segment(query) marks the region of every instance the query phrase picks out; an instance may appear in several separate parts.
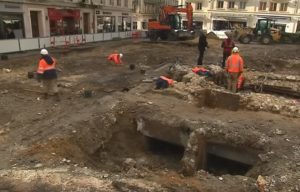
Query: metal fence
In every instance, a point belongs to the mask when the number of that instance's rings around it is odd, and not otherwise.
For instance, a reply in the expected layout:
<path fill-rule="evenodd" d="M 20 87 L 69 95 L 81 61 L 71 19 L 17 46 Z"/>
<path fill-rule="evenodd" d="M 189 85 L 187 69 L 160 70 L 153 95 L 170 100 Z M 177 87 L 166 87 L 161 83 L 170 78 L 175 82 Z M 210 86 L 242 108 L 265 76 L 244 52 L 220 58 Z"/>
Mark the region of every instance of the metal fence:
<path fill-rule="evenodd" d="M 7 53 L 19 52 L 24 51 L 41 49 L 42 48 L 63 46 L 67 47 L 72 46 L 79 46 L 88 43 L 104 41 L 109 41 L 115 39 L 126 39 L 130 38 L 137 39 L 146 37 L 146 31 L 129 31 L 127 32 L 104 33 L 89 34 L 69 35 L 34 38 L 14 39 L 0 40 L 0 54 Z"/>

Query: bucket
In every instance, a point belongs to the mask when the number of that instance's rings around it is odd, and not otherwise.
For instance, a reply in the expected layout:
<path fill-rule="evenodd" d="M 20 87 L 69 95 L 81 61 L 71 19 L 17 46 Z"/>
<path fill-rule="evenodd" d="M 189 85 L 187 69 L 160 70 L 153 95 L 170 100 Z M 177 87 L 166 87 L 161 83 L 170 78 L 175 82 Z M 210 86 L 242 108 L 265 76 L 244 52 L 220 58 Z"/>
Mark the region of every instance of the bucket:
<path fill-rule="evenodd" d="M 92 90 L 84 90 L 83 94 L 84 98 L 91 98 L 93 94 Z"/>
<path fill-rule="evenodd" d="M 135 65 L 134 64 L 130 64 L 129 67 L 130 70 L 134 70 L 135 69 Z"/>
<path fill-rule="evenodd" d="M 31 79 L 36 77 L 36 72 L 28 72 L 27 76 L 30 80 Z"/>

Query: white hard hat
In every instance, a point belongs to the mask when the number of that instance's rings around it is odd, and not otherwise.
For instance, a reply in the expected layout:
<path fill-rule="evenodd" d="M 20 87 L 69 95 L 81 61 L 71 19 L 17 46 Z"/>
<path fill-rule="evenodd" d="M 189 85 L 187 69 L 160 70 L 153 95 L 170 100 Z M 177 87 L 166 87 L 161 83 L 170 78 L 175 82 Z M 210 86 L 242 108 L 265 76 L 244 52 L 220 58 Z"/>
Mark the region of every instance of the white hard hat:
<path fill-rule="evenodd" d="M 48 51 L 46 49 L 42 49 L 40 52 L 41 55 L 48 55 Z"/>
<path fill-rule="evenodd" d="M 119 55 L 122 59 L 123 55 L 121 52 Z"/>
<path fill-rule="evenodd" d="M 232 51 L 235 53 L 239 52 L 239 51 L 238 47 L 234 47 Z"/>

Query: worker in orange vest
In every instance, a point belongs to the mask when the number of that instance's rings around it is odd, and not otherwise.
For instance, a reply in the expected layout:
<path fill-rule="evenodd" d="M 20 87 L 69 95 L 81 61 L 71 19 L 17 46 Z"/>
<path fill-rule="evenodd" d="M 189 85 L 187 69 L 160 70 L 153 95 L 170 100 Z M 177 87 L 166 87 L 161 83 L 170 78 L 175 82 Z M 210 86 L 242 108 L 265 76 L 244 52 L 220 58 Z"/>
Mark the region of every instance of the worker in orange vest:
<path fill-rule="evenodd" d="M 55 59 L 49 55 L 48 51 L 46 49 L 42 49 L 40 52 L 41 56 L 38 66 L 37 73 L 37 79 L 39 82 L 42 81 L 44 89 L 45 89 L 44 96 L 45 99 L 47 99 L 49 95 L 53 93 L 56 98 L 56 101 L 60 101 L 57 84 L 57 72 L 56 65 L 57 63 Z"/>
<path fill-rule="evenodd" d="M 173 85 L 174 84 L 174 80 L 165 76 L 159 76 L 161 77 L 157 79 L 156 84 L 156 88 L 154 89 L 161 89 L 168 88 L 168 87 Z"/>
<path fill-rule="evenodd" d="M 239 49 L 236 47 L 234 47 L 232 51 L 232 55 L 228 57 L 228 58 L 226 61 L 226 65 L 225 69 L 228 74 L 227 82 L 228 90 L 230 90 L 235 93 L 237 90 L 237 85 L 238 79 L 242 73 L 243 71 L 244 66 L 244 62 L 242 58 L 239 54 Z"/>
<path fill-rule="evenodd" d="M 123 55 L 122 53 L 114 53 L 110 55 L 109 55 L 107 59 L 107 60 L 112 62 L 117 65 L 119 65 L 123 64 L 122 60 L 120 59 L 124 56 Z"/>
<path fill-rule="evenodd" d="M 226 34 L 228 38 L 223 41 L 221 45 L 221 46 L 223 49 L 223 55 L 222 68 L 226 67 L 225 66 L 225 62 L 230 55 L 231 55 L 232 51 L 232 50 L 235 46 L 235 44 L 233 40 L 232 40 L 230 35 L 228 34 Z"/>

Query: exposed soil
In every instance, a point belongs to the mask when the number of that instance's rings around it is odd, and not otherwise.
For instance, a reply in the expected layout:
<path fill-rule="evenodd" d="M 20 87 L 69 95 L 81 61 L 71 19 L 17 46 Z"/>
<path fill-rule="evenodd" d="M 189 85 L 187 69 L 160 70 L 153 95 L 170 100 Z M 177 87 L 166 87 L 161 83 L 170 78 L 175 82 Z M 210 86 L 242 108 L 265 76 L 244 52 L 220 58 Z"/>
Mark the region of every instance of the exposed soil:
<path fill-rule="evenodd" d="M 57 103 L 52 97 L 46 100 L 42 98 L 42 88 L 36 80 L 27 78 L 27 73 L 36 69 L 39 56 L 38 51 L 9 55 L 9 60 L 0 61 L 0 104 L 0 191 L 161 191 L 240 192 L 258 191 L 257 178 L 261 174 L 266 182 L 266 191 L 300 191 L 300 118 L 243 108 L 234 111 L 216 106 L 200 106 L 181 93 L 177 87 L 154 92 L 154 84 L 145 82 L 166 73 L 171 65 L 177 63 L 189 66 L 195 66 L 198 55 L 196 41 L 153 43 L 146 41 L 123 40 L 93 44 L 94 48 L 76 50 L 50 49 L 49 51 L 58 61 L 58 65 L 63 70 L 59 74 L 61 101 Z M 137 131 L 137 121 L 139 117 L 148 123 L 166 137 L 176 134 L 176 130 L 185 130 L 188 137 L 192 133 L 203 132 L 208 141 L 218 142 L 234 147 L 252 151 L 258 159 L 253 165 L 238 165 L 233 162 L 214 157 L 207 158 L 210 162 L 190 176 L 186 176 L 182 170 L 183 156 L 188 153 L 185 147 L 175 142 L 171 143 L 150 138 Z M 278 45 L 266 46 L 257 44 L 239 45 L 248 71 L 269 72 L 284 75 L 300 75 L 300 45 Z M 210 47 L 205 54 L 204 64 L 219 64 L 222 58 L 221 41 L 208 39 Z M 106 56 L 116 50 L 124 54 L 124 66 L 114 66 L 106 61 Z M 92 91 L 91 97 L 85 98 L 83 94 L 85 90 Z M 134 70 L 129 70 L 130 63 L 136 66 Z M 281 100 L 290 99 L 282 97 Z M 145 70 L 145 75 L 140 71 Z"/>

